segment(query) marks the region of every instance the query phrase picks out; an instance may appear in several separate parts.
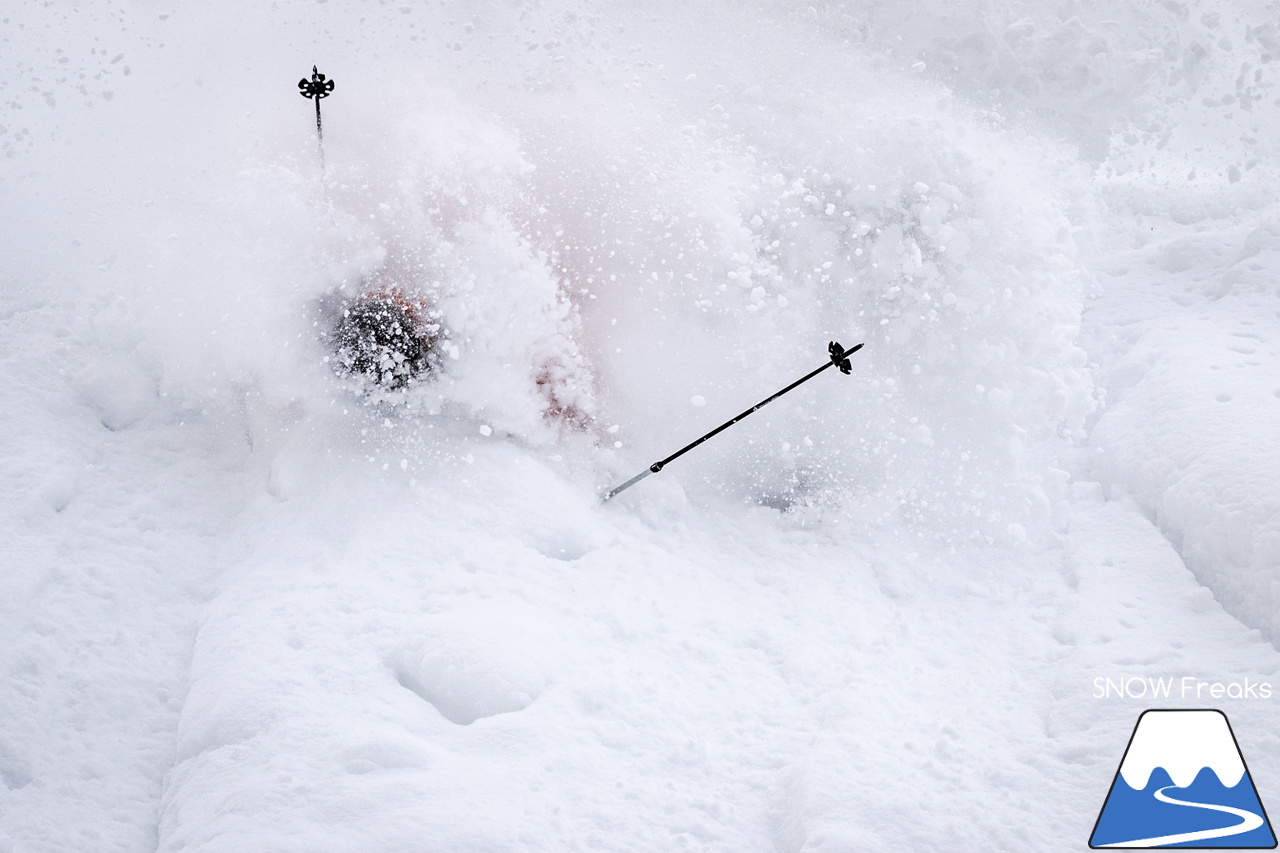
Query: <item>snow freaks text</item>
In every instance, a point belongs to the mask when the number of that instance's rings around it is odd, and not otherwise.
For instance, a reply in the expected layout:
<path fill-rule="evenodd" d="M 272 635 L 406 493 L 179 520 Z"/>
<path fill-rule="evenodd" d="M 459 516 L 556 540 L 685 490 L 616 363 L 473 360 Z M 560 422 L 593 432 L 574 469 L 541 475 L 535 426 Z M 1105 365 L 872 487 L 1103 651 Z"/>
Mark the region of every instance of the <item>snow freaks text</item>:
<path fill-rule="evenodd" d="M 1205 680 L 1195 676 L 1167 677 L 1138 676 L 1122 677 L 1100 677 L 1094 677 L 1092 697 L 1096 699 L 1160 699 L 1205 700 L 1213 699 L 1264 700 L 1273 698 L 1273 688 L 1269 682 L 1262 682 L 1247 678 L 1226 682 Z"/>

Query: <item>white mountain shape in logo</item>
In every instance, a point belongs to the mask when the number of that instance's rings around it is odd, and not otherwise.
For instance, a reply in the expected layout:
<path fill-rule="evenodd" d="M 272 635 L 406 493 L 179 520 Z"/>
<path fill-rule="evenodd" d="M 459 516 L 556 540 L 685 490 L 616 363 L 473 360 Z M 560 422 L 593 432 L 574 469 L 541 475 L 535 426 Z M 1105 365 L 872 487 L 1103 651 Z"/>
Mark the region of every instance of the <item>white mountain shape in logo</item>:
<path fill-rule="evenodd" d="M 1246 769 L 1224 715 L 1214 710 L 1195 711 L 1149 712 L 1142 716 L 1120 770 L 1126 784 L 1136 790 L 1144 790 L 1155 767 L 1164 767 L 1176 787 L 1185 788 L 1192 784 L 1200 770 L 1206 767 L 1212 769 L 1222 784 L 1229 788 L 1236 786 L 1245 773 Z"/>

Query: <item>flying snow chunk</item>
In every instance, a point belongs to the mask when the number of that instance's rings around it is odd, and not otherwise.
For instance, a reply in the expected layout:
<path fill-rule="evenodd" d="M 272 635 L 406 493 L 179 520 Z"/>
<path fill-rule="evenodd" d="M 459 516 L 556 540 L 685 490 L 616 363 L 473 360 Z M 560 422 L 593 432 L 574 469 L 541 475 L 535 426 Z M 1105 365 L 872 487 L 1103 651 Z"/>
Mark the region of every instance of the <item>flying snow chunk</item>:
<path fill-rule="evenodd" d="M 1091 848 L 1151 848 L 1168 847 L 1258 849 L 1273 849 L 1278 844 L 1225 714 L 1216 710 L 1147 710 L 1140 716 L 1089 842 Z"/>
<path fill-rule="evenodd" d="M 706 399 L 700 395 L 693 395 L 690 400 L 691 404 L 696 407 L 702 407 L 706 405 Z"/>

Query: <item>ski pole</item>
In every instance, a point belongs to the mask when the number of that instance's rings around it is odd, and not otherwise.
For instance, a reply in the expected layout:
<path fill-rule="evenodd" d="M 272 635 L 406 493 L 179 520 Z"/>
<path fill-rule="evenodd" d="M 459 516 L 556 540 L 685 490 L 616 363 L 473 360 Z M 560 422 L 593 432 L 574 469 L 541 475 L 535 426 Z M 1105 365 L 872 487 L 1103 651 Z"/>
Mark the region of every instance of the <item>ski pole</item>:
<path fill-rule="evenodd" d="M 602 499 L 602 503 L 607 502 L 618 494 L 650 475 L 658 473 L 669 463 L 778 398 L 830 367 L 835 366 L 844 374 L 850 374 L 852 369 L 848 357 L 863 347 L 862 342 L 846 351 L 838 342 L 832 341 L 828 345 L 829 360 L 821 366 L 745 411 L 697 439 L 666 458 L 656 462 L 634 477 L 613 489 Z"/>
<path fill-rule="evenodd" d="M 331 94 L 335 85 L 334 80 L 327 80 L 325 75 L 318 72 L 317 66 L 313 65 L 313 72 L 310 80 L 303 78 L 299 81 L 298 86 L 301 95 L 306 98 L 314 100 L 315 104 L 320 161 L 323 174 L 324 168 L 324 159 L 320 101 Z"/>

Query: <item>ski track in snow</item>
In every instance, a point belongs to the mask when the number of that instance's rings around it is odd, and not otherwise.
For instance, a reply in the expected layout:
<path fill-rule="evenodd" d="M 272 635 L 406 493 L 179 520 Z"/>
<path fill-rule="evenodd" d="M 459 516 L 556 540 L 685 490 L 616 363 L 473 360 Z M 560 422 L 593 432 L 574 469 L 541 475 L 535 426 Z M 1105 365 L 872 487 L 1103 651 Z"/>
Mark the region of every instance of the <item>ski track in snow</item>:
<path fill-rule="evenodd" d="M 1199 3 L 1061 15 L 1047 3 L 918 5 L 908 14 L 854 5 L 561 3 L 354 7 L 234 3 L 198 10 L 100 3 L 71 11 L 18 1 L 0 31 L 0 227 L 6 260 L 0 284 L 0 851 L 486 850 L 1075 850 L 1084 844 L 1143 700 L 1093 699 L 1096 676 L 1280 682 L 1275 574 L 1280 564 L 1280 321 L 1272 23 L 1251 6 Z M 329 372 L 323 336 L 343 298 L 392 280 L 432 306 L 446 336 L 440 376 L 394 402 L 363 399 Z M 849 378 L 828 372 L 601 508 L 597 495 L 820 362 L 828 340 L 865 344 Z M 1263 799 L 1279 788 L 1276 701 L 1225 701 Z M 325 107 L 327 183 L 321 192 L 309 108 L 290 88 L 313 62 L 338 82 Z"/>

